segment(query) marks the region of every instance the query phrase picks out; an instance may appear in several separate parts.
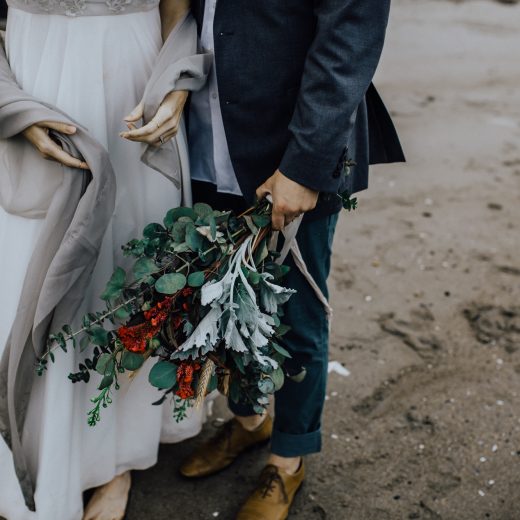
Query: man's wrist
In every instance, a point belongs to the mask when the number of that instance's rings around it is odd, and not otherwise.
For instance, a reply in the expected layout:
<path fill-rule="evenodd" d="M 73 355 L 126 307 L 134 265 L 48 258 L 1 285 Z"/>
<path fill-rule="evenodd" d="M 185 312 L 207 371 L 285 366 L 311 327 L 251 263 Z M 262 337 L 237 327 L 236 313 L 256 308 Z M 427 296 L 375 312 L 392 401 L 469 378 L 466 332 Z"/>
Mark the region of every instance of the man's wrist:
<path fill-rule="evenodd" d="M 288 146 L 280 164 L 279 169 L 285 177 L 317 193 L 337 193 L 342 180 L 333 176 L 335 166 L 337 161 L 331 160 L 330 154 L 323 156 L 303 150 L 293 139 Z"/>

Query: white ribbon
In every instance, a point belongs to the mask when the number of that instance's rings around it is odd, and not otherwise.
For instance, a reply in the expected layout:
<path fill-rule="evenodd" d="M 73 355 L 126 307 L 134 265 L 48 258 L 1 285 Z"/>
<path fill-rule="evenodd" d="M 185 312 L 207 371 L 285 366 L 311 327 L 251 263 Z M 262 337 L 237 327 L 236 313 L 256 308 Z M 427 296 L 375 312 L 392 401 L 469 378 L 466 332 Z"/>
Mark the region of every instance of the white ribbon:
<path fill-rule="evenodd" d="M 310 285 L 319 301 L 324 306 L 329 322 L 329 328 L 333 315 L 333 310 L 324 294 L 310 273 L 304 260 L 296 238 L 299 229 L 303 219 L 304 213 L 285 226 L 282 232 L 284 239 L 284 243 L 280 252 L 280 256 L 276 260 L 276 264 L 282 264 L 290 251 L 297 267 Z M 279 232 L 274 232 L 271 239 L 270 250 L 276 250 L 279 237 Z M 266 198 L 272 205 L 272 198 L 269 193 Z"/>

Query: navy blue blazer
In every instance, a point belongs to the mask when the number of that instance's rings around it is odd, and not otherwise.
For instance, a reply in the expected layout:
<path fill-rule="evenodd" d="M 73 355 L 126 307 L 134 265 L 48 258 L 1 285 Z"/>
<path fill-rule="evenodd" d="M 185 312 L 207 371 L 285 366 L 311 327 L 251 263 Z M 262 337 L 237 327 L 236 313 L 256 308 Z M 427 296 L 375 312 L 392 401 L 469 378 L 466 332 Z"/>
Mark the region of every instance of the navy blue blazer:
<path fill-rule="evenodd" d="M 315 214 L 327 214 L 338 210 L 342 203 L 337 193 L 347 190 L 352 194 L 368 187 L 368 166 L 375 163 L 404 161 L 404 157 L 393 123 L 380 97 L 371 82 L 381 55 L 389 14 L 390 0 L 218 0 L 214 20 L 215 62 L 224 126 L 232 162 L 239 184 L 246 199 L 253 200 L 257 188 L 279 168 L 286 177 L 322 193 Z M 204 0 L 192 0 L 192 9 L 200 29 L 204 10 Z M 349 158 L 357 163 L 347 176 L 346 164 Z"/>

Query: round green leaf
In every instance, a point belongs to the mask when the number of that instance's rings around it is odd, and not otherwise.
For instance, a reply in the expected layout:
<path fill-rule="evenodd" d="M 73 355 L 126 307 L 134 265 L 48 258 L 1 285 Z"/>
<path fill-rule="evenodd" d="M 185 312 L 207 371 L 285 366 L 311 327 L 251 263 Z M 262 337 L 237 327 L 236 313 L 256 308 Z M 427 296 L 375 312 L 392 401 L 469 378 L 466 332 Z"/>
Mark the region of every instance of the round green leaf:
<path fill-rule="evenodd" d="M 180 243 L 184 242 L 186 230 L 187 222 L 179 221 L 178 221 L 173 224 L 172 231 L 172 235 L 173 239 L 176 243 Z"/>
<path fill-rule="evenodd" d="M 188 226 L 186 230 L 186 242 L 190 249 L 194 252 L 198 252 L 202 248 L 204 243 L 204 239 L 200 233 L 196 230 L 195 226 Z"/>
<path fill-rule="evenodd" d="M 102 390 L 108 387 L 113 383 L 114 379 L 113 375 L 109 374 L 111 375 L 108 375 L 104 376 L 99 386 L 98 385 L 98 390 Z"/>
<path fill-rule="evenodd" d="M 249 271 L 247 275 L 249 281 L 254 285 L 258 285 L 261 279 L 261 275 L 258 272 L 254 271 Z"/>
<path fill-rule="evenodd" d="M 252 215 L 252 219 L 254 223 L 257 227 L 262 228 L 267 227 L 271 222 L 271 217 L 268 215 Z"/>
<path fill-rule="evenodd" d="M 271 379 L 272 379 L 275 386 L 275 391 L 277 391 L 281 389 L 284 383 L 284 379 L 285 379 L 284 373 L 281 367 L 279 367 L 273 371 L 270 375 Z"/>
<path fill-rule="evenodd" d="M 121 365 L 127 370 L 132 371 L 138 370 L 142 366 L 144 362 L 144 357 L 140 354 L 128 351 L 124 351 L 122 357 L 121 361 Z"/>
<path fill-rule="evenodd" d="M 170 273 L 164 275 L 157 280 L 155 284 L 155 289 L 160 293 L 169 295 L 174 294 L 182 289 L 186 286 L 186 276 L 180 273 Z"/>
<path fill-rule="evenodd" d="M 107 285 L 104 292 L 102 293 L 101 298 L 106 301 L 114 299 L 118 297 L 124 287 L 126 278 L 126 272 L 121 267 L 117 267 Z"/>
<path fill-rule="evenodd" d="M 98 360 L 95 368 L 98 373 L 102 375 L 109 375 L 113 373 L 114 365 L 114 361 L 111 354 L 105 353 L 100 356 Z"/>
<path fill-rule="evenodd" d="M 197 215 L 198 216 L 202 218 L 203 218 L 213 213 L 213 209 L 208 204 L 202 203 L 198 203 L 194 204 L 193 209 Z"/>
<path fill-rule="evenodd" d="M 172 388 L 175 384 L 177 380 L 177 369 L 176 365 L 167 361 L 159 361 L 151 370 L 149 376 L 149 381 L 151 385 L 157 388 L 162 389 L 168 389 Z"/>
<path fill-rule="evenodd" d="M 107 346 L 109 339 L 108 332 L 101 327 L 92 327 L 88 332 L 88 334 L 92 343 L 99 346 Z"/>
<path fill-rule="evenodd" d="M 130 311 L 126 307 L 122 307 L 115 311 L 114 314 L 115 318 L 116 318 L 121 321 L 126 321 L 131 315 Z"/>
<path fill-rule="evenodd" d="M 197 272 L 192 272 L 188 277 L 188 285 L 191 287 L 199 287 L 203 285 L 205 281 L 205 274 L 202 270 Z"/>
<path fill-rule="evenodd" d="M 136 261 L 133 267 L 133 273 L 136 280 L 140 280 L 156 272 L 160 269 L 156 265 L 154 261 L 150 258 L 143 257 Z"/>
<path fill-rule="evenodd" d="M 146 226 L 143 231 L 143 236 L 150 239 L 154 238 L 158 235 L 166 233 L 166 231 L 163 226 L 157 223 L 151 223 Z"/>
<path fill-rule="evenodd" d="M 270 377 L 268 377 L 261 379 L 258 383 L 258 387 L 260 391 L 264 394 L 270 394 L 274 393 L 275 389 L 275 385 L 273 381 Z"/>
<path fill-rule="evenodd" d="M 168 211 L 164 219 L 164 225 L 170 229 L 176 221 L 183 217 L 188 217 L 193 220 L 196 220 L 197 216 L 195 212 L 192 208 L 182 207 L 178 207 Z"/>

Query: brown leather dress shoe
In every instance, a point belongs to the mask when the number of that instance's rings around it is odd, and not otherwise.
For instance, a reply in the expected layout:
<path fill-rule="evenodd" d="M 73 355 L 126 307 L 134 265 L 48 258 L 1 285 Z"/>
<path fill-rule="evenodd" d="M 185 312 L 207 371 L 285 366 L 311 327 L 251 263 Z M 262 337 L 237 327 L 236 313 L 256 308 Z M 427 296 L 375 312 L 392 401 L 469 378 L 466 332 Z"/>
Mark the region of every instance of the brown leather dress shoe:
<path fill-rule="evenodd" d="M 184 477 L 193 478 L 208 476 L 216 473 L 231 465 L 241 453 L 256 446 L 267 443 L 271 437 L 273 425 L 271 417 L 266 415 L 265 421 L 255 430 L 249 432 L 234 418 L 223 425 L 215 436 L 195 450 L 181 465 L 180 472 Z"/>
<path fill-rule="evenodd" d="M 235 520 L 285 520 L 288 516 L 291 505 L 298 490 L 304 481 L 305 473 L 304 465 L 302 460 L 300 468 L 295 474 L 288 474 L 281 469 L 273 465 L 266 466 L 261 475 L 259 485 L 243 506 Z"/>

